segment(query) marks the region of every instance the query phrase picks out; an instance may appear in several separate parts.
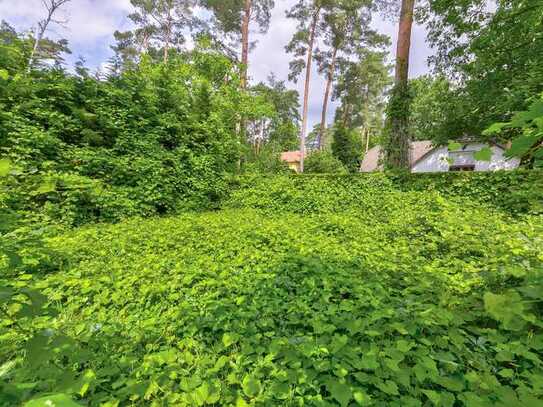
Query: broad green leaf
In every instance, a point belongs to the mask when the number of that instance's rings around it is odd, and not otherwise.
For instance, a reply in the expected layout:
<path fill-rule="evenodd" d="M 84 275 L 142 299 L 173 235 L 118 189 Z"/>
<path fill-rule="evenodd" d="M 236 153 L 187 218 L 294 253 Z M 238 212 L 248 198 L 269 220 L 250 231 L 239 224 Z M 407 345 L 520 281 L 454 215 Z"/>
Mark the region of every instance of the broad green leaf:
<path fill-rule="evenodd" d="M 274 398 L 281 400 L 287 399 L 289 397 L 290 389 L 290 385 L 286 382 L 274 382 L 271 386 L 271 391 L 274 396 Z"/>
<path fill-rule="evenodd" d="M 346 407 L 350 401 L 353 397 L 352 392 L 349 386 L 336 380 L 331 379 L 326 382 L 326 386 L 331 395 L 335 400 L 339 402 L 342 407 Z"/>
<path fill-rule="evenodd" d="M 193 398 L 198 406 L 202 406 L 205 405 L 209 396 L 209 390 L 208 385 L 207 383 L 203 383 L 202 385 L 195 390 L 193 394 Z"/>
<path fill-rule="evenodd" d="M 245 394 L 249 397 L 254 397 L 260 393 L 261 389 L 261 384 L 259 379 L 251 375 L 246 375 L 243 380 L 242 383 L 242 388 Z"/>
<path fill-rule="evenodd" d="M 543 133 L 531 133 L 529 134 L 524 134 L 518 137 L 513 140 L 511 148 L 507 152 L 507 156 L 522 157 L 528 153 L 531 148 L 539 141 L 543 138 Z"/>
<path fill-rule="evenodd" d="M 241 337 L 237 334 L 233 333 L 224 333 L 222 339 L 223 345 L 227 348 L 236 343 L 237 343 L 240 338 Z"/>
<path fill-rule="evenodd" d="M 57 394 L 49 396 L 43 397 L 29 401 L 23 405 L 25 407 L 81 407 L 81 405 L 72 400 L 68 395 L 64 394 Z"/>
<path fill-rule="evenodd" d="M 492 158 L 493 153 L 491 148 L 489 147 L 485 147 L 480 150 L 474 153 L 474 159 L 478 161 L 490 162 Z"/>
<path fill-rule="evenodd" d="M 522 127 L 537 118 L 543 116 L 543 100 L 538 100 L 533 103 L 529 107 L 528 111 L 523 111 L 518 113 L 514 115 L 511 121 L 511 126 L 516 127 Z"/>
<path fill-rule="evenodd" d="M 364 392 L 362 391 L 356 391 L 352 394 L 354 399 L 358 405 L 367 406 L 372 404 L 372 402 L 371 397 Z"/>
<path fill-rule="evenodd" d="M 8 175 L 11 169 L 11 163 L 9 160 L 5 159 L 1 159 L 0 162 L 0 177 L 4 177 Z"/>
<path fill-rule="evenodd" d="M 243 398 L 239 397 L 238 398 L 236 401 L 236 407 L 249 407 L 249 405 Z"/>
<path fill-rule="evenodd" d="M 425 394 L 431 402 L 435 405 L 440 405 L 441 399 L 441 398 L 438 392 L 431 390 L 422 390 L 423 394 Z"/>
<path fill-rule="evenodd" d="M 36 191 L 37 194 L 45 194 L 56 191 L 56 183 L 53 181 L 47 181 L 40 185 L 40 186 Z"/>
<path fill-rule="evenodd" d="M 382 391 L 387 394 L 394 396 L 399 394 L 398 387 L 395 382 L 391 380 L 386 380 L 388 381 L 382 382 L 377 384 L 377 387 Z"/>
<path fill-rule="evenodd" d="M 0 69 L 0 79 L 4 80 L 8 80 L 9 78 L 9 73 L 8 71 L 4 69 Z"/>
<path fill-rule="evenodd" d="M 453 152 L 458 150 L 461 149 L 462 145 L 461 143 L 453 141 L 450 141 L 448 145 L 448 150 Z"/>
<path fill-rule="evenodd" d="M 503 323 L 506 328 L 517 328 L 516 324 L 511 324 L 516 318 L 518 323 L 518 318 L 524 310 L 524 306 L 518 293 L 513 291 L 502 295 L 500 294 L 495 294 L 488 292 L 484 294 L 484 302 L 486 311 L 495 319 Z"/>

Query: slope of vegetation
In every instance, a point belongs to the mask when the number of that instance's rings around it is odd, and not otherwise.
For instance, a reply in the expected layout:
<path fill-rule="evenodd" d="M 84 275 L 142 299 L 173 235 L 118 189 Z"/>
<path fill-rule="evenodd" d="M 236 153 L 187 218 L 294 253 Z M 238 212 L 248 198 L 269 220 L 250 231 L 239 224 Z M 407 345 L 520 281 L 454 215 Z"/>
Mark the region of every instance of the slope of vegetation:
<path fill-rule="evenodd" d="M 542 330 L 543 226 L 542 218 L 528 215 L 515 220 L 490 208 L 477 207 L 469 199 L 455 203 L 433 192 L 399 192 L 382 176 L 365 183 L 357 203 L 345 200 L 340 183 L 321 182 L 319 194 L 306 191 L 304 202 L 294 199 L 289 208 L 264 204 L 256 210 L 249 190 L 233 196 L 239 208 L 214 213 L 192 214 L 157 220 L 134 220 L 111 226 L 88 226 L 49 240 L 47 246 L 60 261 L 49 265 L 49 273 L 27 272 L 10 281 L 12 289 L 38 288 L 47 298 L 47 312 L 30 320 L 16 305 L 9 308 L 17 324 L 4 319 L 0 328 L 3 345 L 9 350 L 2 355 L 2 406 L 12 406 L 35 395 L 54 394 L 94 406 L 138 405 L 235 406 L 257 405 L 376 406 L 539 406 L 543 397 L 543 337 Z M 281 203 L 278 189 L 267 188 L 270 198 Z M 21 351 L 20 343 L 33 334 Z"/>

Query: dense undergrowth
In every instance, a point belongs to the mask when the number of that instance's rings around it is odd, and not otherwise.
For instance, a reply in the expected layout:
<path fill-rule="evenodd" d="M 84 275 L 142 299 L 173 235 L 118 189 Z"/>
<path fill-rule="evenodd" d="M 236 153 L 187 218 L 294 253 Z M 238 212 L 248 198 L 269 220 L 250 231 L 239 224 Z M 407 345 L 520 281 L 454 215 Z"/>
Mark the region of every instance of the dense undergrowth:
<path fill-rule="evenodd" d="M 543 220 L 534 214 L 515 218 L 469 199 L 452 201 L 434 192 L 402 192 L 392 189 L 390 179 L 373 176 L 353 195 L 337 181 L 313 183 L 301 195 L 278 183 L 237 190 L 223 211 L 151 220 L 134 219 L 117 225 L 84 227 L 48 240 L 46 247 L 55 254 L 40 252 L 6 282 L 20 293 L 19 304 L 12 304 L 1 321 L 0 406 L 12 406 L 39 396 L 89 405 L 284 406 L 540 406 L 543 399 L 543 335 L 542 331 L 543 269 Z M 48 305 L 39 317 L 25 318 L 24 309 Z M 26 289 L 40 290 L 44 297 L 32 294 L 22 297 Z"/>

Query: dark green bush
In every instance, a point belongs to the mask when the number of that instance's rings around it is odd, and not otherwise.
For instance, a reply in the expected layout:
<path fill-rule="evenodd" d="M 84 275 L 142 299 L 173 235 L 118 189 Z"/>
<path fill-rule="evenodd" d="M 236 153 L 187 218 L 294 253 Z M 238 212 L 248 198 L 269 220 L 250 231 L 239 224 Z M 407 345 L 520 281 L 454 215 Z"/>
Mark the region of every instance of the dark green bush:
<path fill-rule="evenodd" d="M 340 160 L 334 156 L 331 152 L 325 151 L 316 151 L 310 153 L 305 160 L 304 167 L 305 173 L 312 174 L 344 174 L 348 172 L 346 168 Z"/>
<path fill-rule="evenodd" d="M 227 190 L 228 174 L 236 170 L 240 147 L 235 127 L 236 119 L 245 106 L 250 106 L 249 97 L 240 92 L 233 62 L 218 53 L 197 50 L 172 60 L 168 65 L 151 64 L 145 61 L 133 70 L 104 81 L 70 75 L 59 69 L 36 71 L 29 75 L 12 75 L 3 81 L 0 93 L 0 156 L 10 160 L 17 168 L 3 184 L 9 184 L 11 207 L 22 214 L 49 216 L 51 221 L 73 226 L 98 221 L 116 221 L 133 215 L 150 216 L 176 212 L 187 209 L 206 209 L 216 207 Z"/>

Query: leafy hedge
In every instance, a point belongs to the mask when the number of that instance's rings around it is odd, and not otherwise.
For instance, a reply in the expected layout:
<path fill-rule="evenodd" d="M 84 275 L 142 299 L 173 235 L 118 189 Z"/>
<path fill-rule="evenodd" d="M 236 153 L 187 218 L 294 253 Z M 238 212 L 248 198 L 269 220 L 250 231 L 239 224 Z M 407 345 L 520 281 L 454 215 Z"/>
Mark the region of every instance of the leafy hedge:
<path fill-rule="evenodd" d="M 244 207 L 266 209 L 273 211 L 286 210 L 300 213 L 349 210 L 367 206 L 371 202 L 382 202 L 381 197 L 392 196 L 394 192 L 436 192 L 444 197 L 461 200 L 464 205 L 484 205 L 498 209 L 512 215 L 543 213 L 543 171 L 535 170 L 518 170 L 514 171 L 449 173 L 407 174 L 381 173 L 346 175 L 301 175 L 266 177 L 246 177 L 238 179 L 229 198 L 225 203 L 224 207 Z M 424 199 L 425 194 L 407 194 L 402 196 Z M 389 199 L 388 204 L 393 204 L 395 200 Z"/>
<path fill-rule="evenodd" d="M 446 197 L 460 197 L 487 204 L 513 214 L 532 213 L 543 214 L 543 170 L 516 170 L 514 171 L 431 173 L 391 175 L 391 179 L 399 190 L 412 191 L 437 191 Z"/>
<path fill-rule="evenodd" d="M 240 144 L 235 127 L 236 119 L 253 98 L 240 92 L 235 65 L 219 53 L 203 49 L 197 49 L 180 57 L 172 57 L 168 65 L 153 64 L 146 60 L 133 69 L 102 81 L 85 75 L 75 76 L 56 68 L 24 74 L 13 71 L 0 80 L 0 159 L 10 161 L 13 166 L 8 178 L 1 180 L 0 188 L 10 191 L 8 206 L 22 216 L 36 216 L 69 226 L 77 226 L 88 223 L 118 221 L 135 215 L 144 216 L 162 215 L 189 209 L 214 208 L 227 191 L 229 173 L 235 171 L 240 152 Z"/>
<path fill-rule="evenodd" d="M 511 219 L 484 207 L 451 201 L 434 192 L 401 192 L 384 176 L 331 179 L 327 177 L 270 179 L 253 187 L 268 200 L 261 202 L 255 194 L 234 193 L 231 204 L 260 207 L 151 220 L 134 220 L 116 225 L 85 227 L 47 241 L 46 248 L 57 253 L 56 271 L 42 272 L 34 258 L 13 274 L 0 273 L 0 300 L 4 314 L 0 319 L 0 406 L 14 406 L 33 398 L 94 406 L 150 405 L 155 406 L 378 406 L 513 407 L 540 406 L 543 400 L 543 218 L 534 215 Z M 307 196 L 294 194 L 299 182 L 304 184 Z M 37 317 L 29 317 L 34 309 L 44 309 Z"/>

